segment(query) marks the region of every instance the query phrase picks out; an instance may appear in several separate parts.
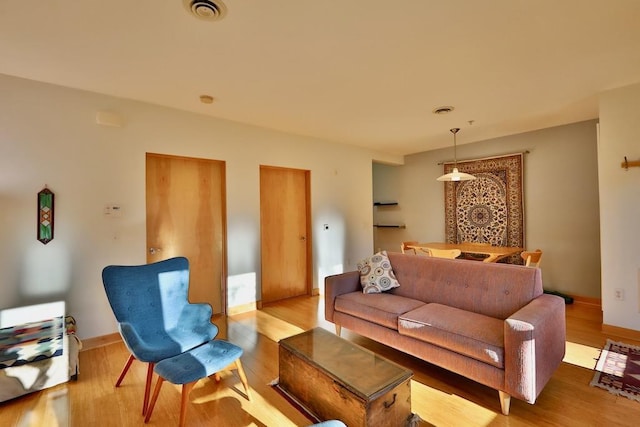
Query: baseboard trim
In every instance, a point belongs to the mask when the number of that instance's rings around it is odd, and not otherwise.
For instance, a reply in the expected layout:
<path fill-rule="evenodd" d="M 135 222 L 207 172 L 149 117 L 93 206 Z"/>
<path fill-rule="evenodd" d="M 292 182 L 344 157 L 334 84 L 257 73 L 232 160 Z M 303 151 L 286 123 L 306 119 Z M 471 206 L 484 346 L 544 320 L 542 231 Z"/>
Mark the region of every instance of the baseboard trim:
<path fill-rule="evenodd" d="M 254 311 L 257 309 L 258 302 L 252 302 L 250 303 L 244 304 L 232 307 L 228 307 L 227 311 L 227 315 L 231 316 L 247 312 Z"/>
<path fill-rule="evenodd" d="M 117 343 L 122 341 L 121 337 L 119 333 L 114 333 L 110 334 L 86 339 L 82 339 L 82 347 L 81 351 L 85 351 L 112 344 Z"/>
<path fill-rule="evenodd" d="M 589 297 L 573 295 L 569 295 L 574 299 L 574 303 L 593 305 L 596 306 L 601 307 L 601 298 Z"/>
<path fill-rule="evenodd" d="M 612 335 L 624 338 L 632 339 L 633 340 L 640 341 L 640 331 L 631 329 L 624 328 L 606 324 L 602 324 L 601 328 L 602 332 L 608 335 Z"/>
<path fill-rule="evenodd" d="M 601 326 L 601 330 L 604 334 L 633 340 L 640 341 L 640 331 L 611 325 L 603 324 Z M 602 310 L 602 300 L 598 298 L 579 296 L 573 296 L 575 303 L 582 304 L 590 305 L 598 307 Z"/>

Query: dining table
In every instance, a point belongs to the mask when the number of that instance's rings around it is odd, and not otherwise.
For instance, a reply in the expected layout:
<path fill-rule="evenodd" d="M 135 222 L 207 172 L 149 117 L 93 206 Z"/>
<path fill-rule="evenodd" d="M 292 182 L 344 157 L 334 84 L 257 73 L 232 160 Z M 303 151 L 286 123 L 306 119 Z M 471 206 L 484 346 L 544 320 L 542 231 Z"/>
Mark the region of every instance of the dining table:
<path fill-rule="evenodd" d="M 407 247 L 416 250 L 429 248 L 447 250 L 458 249 L 463 253 L 469 253 L 485 255 L 487 256 L 481 261 L 489 263 L 494 263 L 504 258 L 524 251 L 524 248 L 517 247 L 495 246 L 487 244 L 469 243 L 468 242 L 462 243 L 429 242 L 429 243 L 408 244 Z"/>

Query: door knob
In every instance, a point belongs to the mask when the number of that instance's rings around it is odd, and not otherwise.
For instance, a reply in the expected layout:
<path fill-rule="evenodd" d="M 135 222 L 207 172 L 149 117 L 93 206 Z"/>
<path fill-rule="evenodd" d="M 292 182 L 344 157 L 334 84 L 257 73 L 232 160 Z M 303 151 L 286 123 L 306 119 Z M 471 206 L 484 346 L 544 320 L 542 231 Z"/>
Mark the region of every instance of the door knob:
<path fill-rule="evenodd" d="M 152 256 L 161 251 L 161 248 L 156 248 L 151 247 L 149 248 L 149 252 Z"/>

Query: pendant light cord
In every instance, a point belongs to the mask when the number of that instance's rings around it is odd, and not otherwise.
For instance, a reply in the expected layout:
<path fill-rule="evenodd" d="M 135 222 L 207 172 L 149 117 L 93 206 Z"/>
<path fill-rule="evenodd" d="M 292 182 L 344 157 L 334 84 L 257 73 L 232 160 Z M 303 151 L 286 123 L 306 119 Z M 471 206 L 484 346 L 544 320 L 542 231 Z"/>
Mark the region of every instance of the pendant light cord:
<path fill-rule="evenodd" d="M 453 133 L 454 139 L 454 168 L 457 169 L 457 150 L 456 135 L 460 128 L 453 128 L 449 130 Z"/>

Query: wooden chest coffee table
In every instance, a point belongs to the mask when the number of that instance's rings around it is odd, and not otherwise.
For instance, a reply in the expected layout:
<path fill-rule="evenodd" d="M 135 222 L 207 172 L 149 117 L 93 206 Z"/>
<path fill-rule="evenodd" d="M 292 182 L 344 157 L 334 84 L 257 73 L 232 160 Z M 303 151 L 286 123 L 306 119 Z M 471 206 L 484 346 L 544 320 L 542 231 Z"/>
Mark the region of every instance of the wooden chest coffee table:
<path fill-rule="evenodd" d="M 279 388 L 294 399 L 320 420 L 339 419 L 350 427 L 368 426 L 385 427 L 393 427 L 404 426 L 411 417 L 411 392 L 410 381 L 412 372 L 370 351 L 337 336 L 321 328 L 317 328 L 279 341 Z"/>

